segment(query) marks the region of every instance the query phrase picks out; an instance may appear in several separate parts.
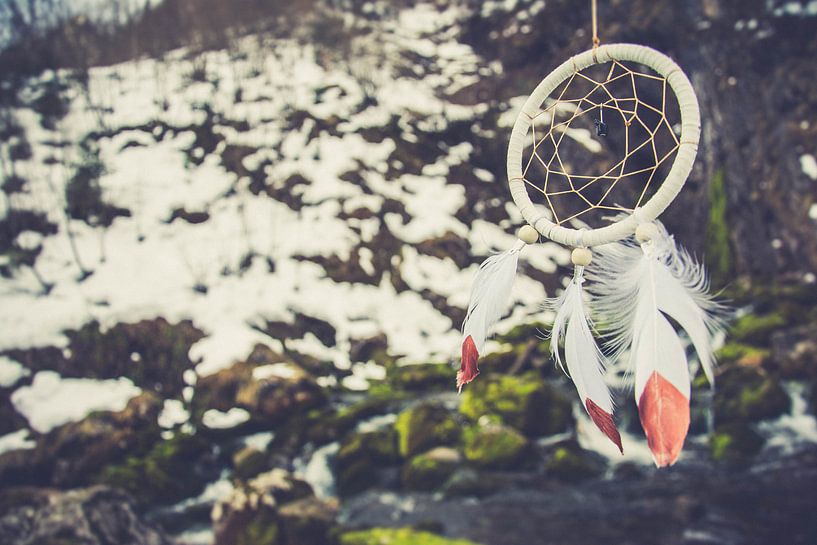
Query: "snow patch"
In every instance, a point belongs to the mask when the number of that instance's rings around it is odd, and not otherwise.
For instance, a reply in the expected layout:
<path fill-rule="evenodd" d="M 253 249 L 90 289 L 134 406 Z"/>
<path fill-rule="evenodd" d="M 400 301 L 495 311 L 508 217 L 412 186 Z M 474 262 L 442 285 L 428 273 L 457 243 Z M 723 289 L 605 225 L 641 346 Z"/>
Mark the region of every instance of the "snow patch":
<path fill-rule="evenodd" d="M 46 433 L 55 428 L 67 423 L 82 420 L 93 411 L 123 411 L 130 400 L 141 393 L 141 389 L 135 386 L 131 380 L 123 377 L 116 379 L 101 380 L 74 378 L 63 378 L 54 371 L 41 371 L 35 375 L 31 385 L 19 388 L 11 395 L 11 400 L 18 412 L 25 416 L 32 428 L 41 433 Z"/>

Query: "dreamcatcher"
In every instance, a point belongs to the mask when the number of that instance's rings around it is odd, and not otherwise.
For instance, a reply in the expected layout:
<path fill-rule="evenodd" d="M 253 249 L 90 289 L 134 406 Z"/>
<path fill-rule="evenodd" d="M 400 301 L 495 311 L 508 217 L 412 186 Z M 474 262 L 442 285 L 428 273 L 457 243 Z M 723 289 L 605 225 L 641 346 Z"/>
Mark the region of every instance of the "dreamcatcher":
<path fill-rule="evenodd" d="M 718 307 L 706 293 L 707 281 L 703 268 L 675 242 L 657 219 L 679 192 L 691 170 L 699 143 L 700 119 L 697 98 L 687 76 L 670 58 L 651 48 L 630 44 L 600 45 L 597 37 L 596 6 L 593 0 L 593 48 L 568 59 L 541 81 L 526 101 L 514 124 L 508 150 L 507 167 L 511 196 L 528 224 L 520 229 L 515 247 L 485 260 L 476 276 L 463 328 L 462 359 L 456 382 L 459 389 L 479 375 L 478 360 L 491 329 L 506 311 L 521 249 L 542 237 L 572 247 L 573 277 L 560 297 L 546 304 L 555 314 L 551 335 L 551 350 L 557 363 L 569 374 L 591 420 L 621 450 L 621 439 L 613 418 L 614 407 L 604 376 L 606 363 L 627 356 L 628 368 L 635 376 L 635 396 L 640 419 L 657 466 L 673 465 L 684 443 L 690 421 L 690 377 L 685 350 L 676 328 L 682 329 L 689 338 L 709 382 L 713 382 L 711 339 L 718 327 Z M 600 348 L 595 339 L 591 316 L 608 331 L 607 341 Z"/>

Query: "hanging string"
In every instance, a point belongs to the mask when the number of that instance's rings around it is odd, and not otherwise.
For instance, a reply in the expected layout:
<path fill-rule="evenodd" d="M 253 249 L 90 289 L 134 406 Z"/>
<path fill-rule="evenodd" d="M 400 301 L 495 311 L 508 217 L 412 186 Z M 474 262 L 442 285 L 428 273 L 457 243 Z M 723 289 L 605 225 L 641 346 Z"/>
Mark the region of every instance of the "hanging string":
<path fill-rule="evenodd" d="M 595 49 L 599 46 L 600 42 L 598 35 L 597 9 L 597 0 L 591 0 L 592 26 L 592 40 L 593 48 Z"/>

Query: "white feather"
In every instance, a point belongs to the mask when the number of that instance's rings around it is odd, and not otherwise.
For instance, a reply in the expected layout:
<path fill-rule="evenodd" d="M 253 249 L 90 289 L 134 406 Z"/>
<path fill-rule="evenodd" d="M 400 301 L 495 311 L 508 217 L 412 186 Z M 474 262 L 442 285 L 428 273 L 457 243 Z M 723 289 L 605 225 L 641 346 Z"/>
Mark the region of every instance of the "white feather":
<path fill-rule="evenodd" d="M 594 338 L 587 319 L 582 287 L 583 279 L 580 270 L 576 274 L 559 298 L 547 302 L 546 305 L 556 312 L 551 335 L 551 351 L 556 361 L 564 371 L 565 365 L 562 361 L 559 351 L 560 340 L 564 338 L 565 360 L 568 372 L 575 385 L 583 406 L 588 398 L 607 413 L 613 413 L 613 406 L 609 391 L 604 381 L 605 360 Z"/>
<path fill-rule="evenodd" d="M 478 352 L 482 355 L 485 342 L 492 328 L 502 317 L 507 310 L 517 267 L 519 252 L 525 244 L 518 242 L 512 249 L 489 257 L 481 264 L 473 283 L 467 314 L 462 326 L 463 340 L 471 335 Z"/>
<path fill-rule="evenodd" d="M 611 334 L 609 346 L 617 354 L 634 347 L 638 330 L 645 325 L 641 320 L 649 318 L 660 322 L 661 318 L 672 331 L 672 327 L 661 313 L 675 320 L 689 337 L 708 380 L 714 384 L 712 337 L 721 327 L 722 307 L 707 294 L 708 282 L 704 268 L 685 251 L 676 247 L 673 239 L 658 221 L 659 236 L 645 246 L 646 252 L 633 241 L 600 246 L 596 250 L 596 256 L 588 271 L 588 277 L 594 280 L 591 290 L 594 295 L 599 318 L 607 325 Z M 667 333 L 663 325 L 654 327 L 656 332 Z M 649 313 L 650 308 L 660 310 L 656 315 Z M 639 311 L 640 305 L 647 305 L 646 309 Z"/>

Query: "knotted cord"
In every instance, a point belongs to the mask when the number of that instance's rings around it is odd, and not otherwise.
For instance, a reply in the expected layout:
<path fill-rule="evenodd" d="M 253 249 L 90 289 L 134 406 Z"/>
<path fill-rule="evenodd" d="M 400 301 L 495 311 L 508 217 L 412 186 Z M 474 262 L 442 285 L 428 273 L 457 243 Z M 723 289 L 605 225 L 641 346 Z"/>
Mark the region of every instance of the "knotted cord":
<path fill-rule="evenodd" d="M 650 189 L 659 167 L 674 155 L 681 143 L 668 117 L 669 98 L 666 78 L 629 67 L 616 59 L 607 65 L 593 66 L 597 70 L 603 66 L 603 77 L 595 77 L 590 69 L 575 72 L 545 102 L 547 106 L 531 118 L 532 147 L 523 171 L 523 180 L 528 187 L 543 195 L 555 223 L 559 225 L 597 209 L 631 212 L 642 204 Z M 571 167 L 571 155 L 559 149 L 580 142 L 584 148 L 582 155 L 587 155 L 587 151 L 598 153 L 604 149 L 602 142 L 612 140 L 620 146 L 623 139 L 623 156 L 598 174 L 582 173 Z M 622 199 L 635 193 L 638 197 L 630 207 L 620 203 Z M 623 180 L 630 182 L 622 191 L 613 192 Z M 593 125 L 587 122 L 591 117 L 595 126 L 595 140 L 590 137 Z M 660 95 L 660 101 L 649 102 L 649 95 Z"/>

